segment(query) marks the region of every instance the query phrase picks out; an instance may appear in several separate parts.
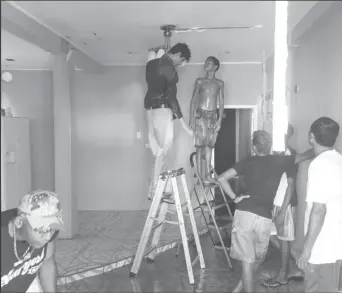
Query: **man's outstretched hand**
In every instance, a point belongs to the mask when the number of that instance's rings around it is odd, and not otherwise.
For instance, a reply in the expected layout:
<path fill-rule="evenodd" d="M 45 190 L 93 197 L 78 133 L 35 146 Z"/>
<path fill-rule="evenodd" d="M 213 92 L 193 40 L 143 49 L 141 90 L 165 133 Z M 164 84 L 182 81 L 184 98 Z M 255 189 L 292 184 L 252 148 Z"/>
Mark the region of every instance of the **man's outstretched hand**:
<path fill-rule="evenodd" d="M 237 196 L 234 200 L 234 203 L 238 203 L 245 199 L 249 198 L 251 196 L 249 195 L 239 195 L 241 196 Z"/>

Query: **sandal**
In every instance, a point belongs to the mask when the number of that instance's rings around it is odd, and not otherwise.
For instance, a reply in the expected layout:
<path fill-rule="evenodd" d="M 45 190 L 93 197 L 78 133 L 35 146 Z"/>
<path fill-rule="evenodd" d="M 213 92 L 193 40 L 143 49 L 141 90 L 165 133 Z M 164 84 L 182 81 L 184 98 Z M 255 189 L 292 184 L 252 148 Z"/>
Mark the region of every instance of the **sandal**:
<path fill-rule="evenodd" d="M 272 280 L 268 280 L 261 284 L 263 286 L 269 288 L 276 288 L 278 287 L 287 285 L 289 283 L 286 281 L 282 282 L 274 280 L 270 279 Z"/>
<path fill-rule="evenodd" d="M 302 282 L 304 281 L 304 277 L 302 276 L 290 276 L 289 278 L 288 276 L 288 281 L 291 282 Z"/>

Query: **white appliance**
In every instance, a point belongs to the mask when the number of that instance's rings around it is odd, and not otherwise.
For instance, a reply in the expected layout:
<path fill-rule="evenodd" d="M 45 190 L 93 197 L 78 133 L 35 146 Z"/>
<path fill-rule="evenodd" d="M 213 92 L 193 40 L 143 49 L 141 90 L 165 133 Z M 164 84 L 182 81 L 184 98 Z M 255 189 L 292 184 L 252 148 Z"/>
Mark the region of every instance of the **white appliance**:
<path fill-rule="evenodd" d="M 31 157 L 30 144 L 29 119 L 23 118 L 1 117 L 1 211 L 7 210 L 16 207 L 21 197 L 31 190 Z"/>

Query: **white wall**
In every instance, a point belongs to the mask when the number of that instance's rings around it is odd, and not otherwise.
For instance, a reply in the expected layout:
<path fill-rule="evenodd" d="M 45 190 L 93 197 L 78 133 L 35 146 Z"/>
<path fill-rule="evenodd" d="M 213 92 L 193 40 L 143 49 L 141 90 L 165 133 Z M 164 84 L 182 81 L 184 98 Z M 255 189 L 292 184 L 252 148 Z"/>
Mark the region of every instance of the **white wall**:
<path fill-rule="evenodd" d="M 303 150 L 308 147 L 307 136 L 310 125 L 316 119 L 322 116 L 328 116 L 334 119 L 342 126 L 342 40 L 341 32 L 342 22 L 342 5 L 336 2 L 329 10 L 319 21 L 296 42 L 301 46 L 296 51 L 294 61 L 294 84 L 298 84 L 300 91 L 292 99 L 292 110 L 295 114 L 296 134 L 296 145 L 299 150 Z M 342 135 L 340 135 L 337 141 L 336 147 L 342 152 Z"/>
<path fill-rule="evenodd" d="M 54 148 L 53 105 L 52 80 L 52 71 L 11 71 L 14 79 L 8 83 L 1 81 L 2 92 L 5 92 L 14 108 L 16 116 L 29 118 L 30 122 L 30 133 L 32 169 L 32 189 L 41 189 L 54 190 Z"/>
<path fill-rule="evenodd" d="M 148 178 L 152 169 L 152 156 L 150 150 L 144 147 L 148 142 L 146 129 L 145 112 L 143 105 L 144 96 L 146 91 L 145 72 L 145 67 L 111 67 L 105 75 L 93 75 L 83 71 L 77 71 L 75 79 L 75 100 L 73 104 L 72 113 L 75 124 L 73 131 L 73 140 L 76 151 L 75 182 L 80 210 L 133 210 L 146 209 L 150 206 L 147 200 Z M 233 105 L 251 105 L 256 104 L 257 98 L 261 92 L 262 84 L 261 65 L 223 65 L 218 72 L 217 76 L 225 81 L 225 103 Z M 177 120 L 175 126 L 175 139 L 169 162 L 170 168 L 184 167 L 187 172 L 187 177 L 190 188 L 192 180 L 189 163 L 189 155 L 194 149 L 192 140 L 181 128 Z M 186 121 L 188 121 L 191 98 L 195 79 L 203 75 L 202 66 L 187 66 L 179 69 L 179 75 L 178 98 Z M 142 132 L 142 140 L 136 137 L 137 132 Z"/>
<path fill-rule="evenodd" d="M 322 116 L 327 116 L 337 121 L 342 129 L 342 39 L 341 35 L 342 19 L 342 6 L 339 2 L 338 4 L 333 4 L 329 11 L 318 20 L 311 29 L 304 34 L 297 42 L 301 46 L 294 53 L 293 83 L 298 85 L 300 90 L 299 93 L 292 95 L 291 108 L 295 130 L 294 139 L 295 146 L 298 151 L 303 151 L 309 148 L 308 139 L 308 131 L 313 121 Z M 300 248 L 304 240 L 304 216 L 306 192 L 307 172 L 310 161 L 300 165 L 297 187 L 299 198 L 297 214 L 298 217 L 297 236 L 296 246 Z M 342 130 L 337 140 L 336 147 L 339 151 L 342 151 Z"/>
<path fill-rule="evenodd" d="M 289 104 L 290 108 L 289 120 L 293 125 L 295 129 L 294 136 L 290 143 L 300 152 L 307 150 L 310 147 L 308 143 L 308 132 L 311 124 L 318 118 L 322 116 L 327 116 L 332 118 L 339 123 L 342 129 L 342 39 L 341 35 L 342 19 L 342 5 L 339 3 L 334 3 L 328 11 L 306 32 L 297 40 L 294 42 L 301 47 L 294 49 L 290 49 L 289 74 L 292 74 L 288 80 L 287 86 L 293 91 L 295 84 L 300 88 L 298 93 L 291 92 Z M 309 160 L 300 164 L 297 180 L 298 206 L 297 211 L 297 227 L 296 240 L 294 244 L 294 248 L 301 249 L 304 238 L 304 218 L 306 191 L 307 173 L 310 162 Z M 272 55 L 267 60 L 266 64 L 268 75 L 268 88 L 273 89 L 273 71 L 274 61 Z M 342 151 L 342 130 L 337 140 L 336 147 L 339 151 Z"/>

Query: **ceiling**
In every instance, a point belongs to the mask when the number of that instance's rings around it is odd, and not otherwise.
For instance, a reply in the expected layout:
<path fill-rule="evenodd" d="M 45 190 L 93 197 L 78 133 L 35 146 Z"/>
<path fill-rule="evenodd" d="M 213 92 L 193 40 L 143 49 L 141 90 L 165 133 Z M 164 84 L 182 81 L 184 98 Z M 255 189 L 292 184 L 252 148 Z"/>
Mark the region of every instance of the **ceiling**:
<path fill-rule="evenodd" d="M 164 24 L 174 24 L 180 27 L 205 27 L 239 25 L 252 25 L 263 24 L 263 28 L 253 30 L 211 31 L 173 34 L 171 43 L 186 42 L 192 50 L 192 62 L 203 62 L 208 55 L 213 55 L 224 61 L 244 62 L 249 61 L 260 61 L 263 48 L 267 52 L 272 51 L 274 24 L 274 1 L 269 1 L 12 1 L 30 15 L 73 43 L 77 47 L 104 65 L 125 64 L 141 64 L 145 62 L 148 48 L 163 44 L 164 40 L 160 26 Z"/>
<path fill-rule="evenodd" d="M 18 7 L 27 15 L 33 18 L 58 35 L 68 40 L 71 44 L 97 61 L 105 65 L 130 65 L 145 64 L 148 48 L 164 44 L 164 39 L 160 26 L 164 24 L 175 24 L 178 28 L 197 27 L 236 26 L 264 25 L 262 28 L 251 30 L 231 30 L 182 33 L 174 33 L 171 40 L 172 44 L 179 42 L 187 42 L 192 52 L 192 63 L 202 63 L 208 55 L 217 56 L 221 62 L 257 62 L 261 61 L 263 49 L 267 56 L 273 49 L 274 19 L 275 1 L 269 1 L 8 1 Z M 4 57 L 12 56 L 17 61 L 15 66 L 48 68 L 51 64 L 51 58 L 50 54 L 7 33 L 2 33 L 2 66 Z M 301 9 L 294 14 L 289 16 L 289 22 L 298 22 L 307 7 L 315 5 L 316 1 L 299 1 Z M 289 10 L 295 4 L 289 3 Z"/>
<path fill-rule="evenodd" d="M 4 30 L 1 30 L 1 66 L 3 70 L 16 69 L 21 69 L 25 70 L 30 69 L 42 69 L 44 70 L 52 68 L 52 54 L 26 41 L 11 34 Z M 5 59 L 12 59 L 15 61 L 8 61 Z"/>

